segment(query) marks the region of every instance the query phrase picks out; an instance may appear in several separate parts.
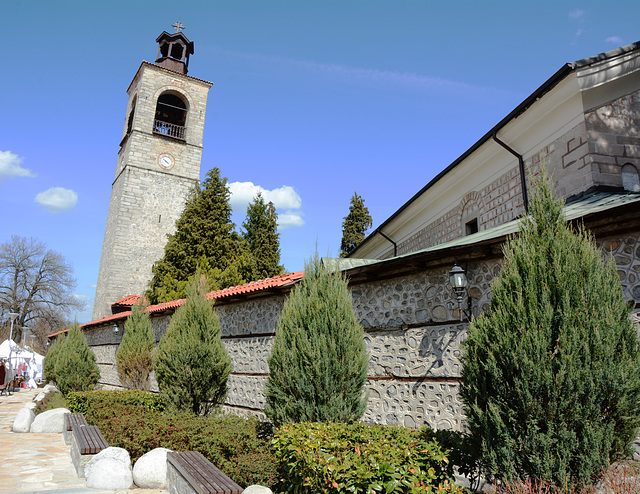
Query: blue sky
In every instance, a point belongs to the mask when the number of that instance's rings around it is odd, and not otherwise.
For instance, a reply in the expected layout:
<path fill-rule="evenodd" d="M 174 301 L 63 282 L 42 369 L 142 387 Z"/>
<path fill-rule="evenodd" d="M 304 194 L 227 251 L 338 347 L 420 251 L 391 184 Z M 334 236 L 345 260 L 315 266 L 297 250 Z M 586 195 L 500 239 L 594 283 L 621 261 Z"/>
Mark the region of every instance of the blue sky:
<path fill-rule="evenodd" d="M 80 323 L 90 320 L 112 181 L 125 119 L 128 86 L 142 59 L 153 62 L 157 53 L 156 37 L 179 19 L 186 27 L 184 34 L 196 44 L 189 74 L 213 82 L 207 109 L 201 177 L 215 165 L 231 183 L 236 224 L 243 222 L 247 199 L 259 186 L 276 205 L 281 219 L 282 261 L 288 271 L 299 271 L 316 247 L 321 255 L 338 256 L 342 223 L 354 190 L 364 198 L 376 227 L 515 107 L 564 64 L 639 40 L 640 2 L 552 1 L 308 1 L 181 1 L 113 0 L 108 2 L 49 0 L 6 0 L 0 3 L 4 34 L 0 108 L 0 205 L 2 212 L 0 243 L 15 235 L 37 238 L 65 256 L 75 269 L 78 297 L 87 302 L 87 311 L 77 314 Z"/>

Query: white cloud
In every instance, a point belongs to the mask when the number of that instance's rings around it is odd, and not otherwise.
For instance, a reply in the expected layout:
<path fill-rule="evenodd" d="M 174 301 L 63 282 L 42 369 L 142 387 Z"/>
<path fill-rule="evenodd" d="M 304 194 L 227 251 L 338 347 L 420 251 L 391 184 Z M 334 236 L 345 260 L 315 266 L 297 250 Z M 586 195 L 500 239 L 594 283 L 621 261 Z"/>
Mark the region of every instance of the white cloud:
<path fill-rule="evenodd" d="M 4 179 L 18 177 L 35 177 L 36 175 L 29 170 L 21 166 L 23 159 L 17 155 L 9 151 L 0 151 L 0 183 L 4 182 Z"/>
<path fill-rule="evenodd" d="M 36 195 L 35 200 L 38 203 L 48 211 L 55 214 L 65 212 L 72 209 L 77 203 L 78 197 L 76 193 L 72 190 L 59 187 L 53 187 Z"/>
<path fill-rule="evenodd" d="M 233 182 L 228 185 L 231 193 L 230 203 L 236 212 L 244 214 L 248 205 L 260 191 L 266 203 L 272 201 L 277 210 L 286 210 L 283 212 L 278 212 L 278 225 L 279 229 L 283 229 L 297 226 L 301 226 L 305 223 L 302 217 L 303 213 L 299 210 L 302 205 L 302 199 L 292 186 L 284 186 L 271 190 L 266 189 L 259 185 L 256 185 L 251 182 Z"/>
<path fill-rule="evenodd" d="M 569 17 L 574 20 L 580 20 L 584 18 L 585 12 L 584 10 L 578 9 L 574 9 L 569 13 Z"/>
<path fill-rule="evenodd" d="M 278 214 L 278 224 L 279 230 L 281 230 L 292 227 L 296 227 L 303 226 L 305 223 L 302 217 L 303 212 L 297 211 L 287 211 L 284 213 Z"/>
<path fill-rule="evenodd" d="M 624 43 L 623 39 L 617 36 L 614 36 L 606 38 L 605 42 L 610 43 L 617 45 L 623 45 Z"/>
<path fill-rule="evenodd" d="M 279 188 L 271 190 L 265 189 L 262 186 L 256 185 L 251 182 L 234 182 L 229 184 L 229 188 L 231 192 L 230 203 L 234 209 L 240 209 L 245 210 L 247 206 L 255 197 L 260 191 L 266 203 L 267 202 L 273 202 L 277 209 L 299 209 L 302 204 L 301 198 L 292 186 L 283 186 Z"/>

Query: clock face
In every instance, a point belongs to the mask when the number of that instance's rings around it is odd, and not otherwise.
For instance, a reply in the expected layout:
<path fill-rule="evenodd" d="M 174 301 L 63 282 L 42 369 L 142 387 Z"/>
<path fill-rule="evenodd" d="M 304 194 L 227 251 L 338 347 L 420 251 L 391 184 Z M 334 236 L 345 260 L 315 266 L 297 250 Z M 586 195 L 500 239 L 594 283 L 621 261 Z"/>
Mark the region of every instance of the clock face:
<path fill-rule="evenodd" d="M 159 165 L 163 168 L 168 169 L 173 167 L 175 162 L 173 157 L 171 155 L 167 154 L 161 154 L 158 159 L 158 161 Z"/>

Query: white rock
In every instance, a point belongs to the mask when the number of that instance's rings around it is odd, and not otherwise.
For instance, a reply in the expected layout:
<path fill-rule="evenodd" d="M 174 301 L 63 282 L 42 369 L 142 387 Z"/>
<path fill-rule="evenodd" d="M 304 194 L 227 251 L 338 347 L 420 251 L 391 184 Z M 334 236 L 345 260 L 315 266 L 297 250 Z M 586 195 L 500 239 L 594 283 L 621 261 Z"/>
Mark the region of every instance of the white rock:
<path fill-rule="evenodd" d="M 26 404 L 25 405 L 24 409 L 25 408 L 32 410 L 34 410 L 37 406 L 38 405 L 34 402 L 30 402 Z"/>
<path fill-rule="evenodd" d="M 128 452 L 121 448 L 109 447 L 94 456 L 86 465 L 84 470 L 87 481 L 87 487 L 98 489 L 110 490 L 127 489 L 131 488 L 133 484 L 133 480 L 130 456 Z"/>
<path fill-rule="evenodd" d="M 130 489 L 133 485 L 133 480 L 131 468 L 122 462 L 115 459 L 106 457 L 94 463 L 92 459 L 85 467 L 86 486 L 90 488 L 104 490 L 117 490 Z"/>
<path fill-rule="evenodd" d="M 257 485 L 253 485 L 248 487 L 243 491 L 243 494 L 273 494 L 271 490 L 271 489 L 268 488 L 263 486 Z"/>
<path fill-rule="evenodd" d="M 172 450 L 162 448 L 157 448 L 148 452 L 139 458 L 136 462 L 133 468 L 133 480 L 136 485 L 141 488 L 158 489 L 163 489 L 166 487 L 167 473 L 167 452 Z"/>
<path fill-rule="evenodd" d="M 29 432 L 32 424 L 35 418 L 35 414 L 31 408 L 24 407 L 17 414 L 12 427 L 13 432 L 20 433 L 25 433 Z"/>
<path fill-rule="evenodd" d="M 65 408 L 57 408 L 42 413 L 36 416 L 35 419 L 31 425 L 31 433 L 62 433 L 64 425 L 64 414 L 71 412 Z"/>
<path fill-rule="evenodd" d="M 41 391 L 34 399 L 34 402 L 38 403 L 38 402 L 42 401 L 45 397 L 47 393 L 45 391 Z"/>
<path fill-rule="evenodd" d="M 48 384 L 44 386 L 43 391 L 46 393 L 56 391 L 58 391 L 58 389 L 55 385 L 51 384 Z"/>

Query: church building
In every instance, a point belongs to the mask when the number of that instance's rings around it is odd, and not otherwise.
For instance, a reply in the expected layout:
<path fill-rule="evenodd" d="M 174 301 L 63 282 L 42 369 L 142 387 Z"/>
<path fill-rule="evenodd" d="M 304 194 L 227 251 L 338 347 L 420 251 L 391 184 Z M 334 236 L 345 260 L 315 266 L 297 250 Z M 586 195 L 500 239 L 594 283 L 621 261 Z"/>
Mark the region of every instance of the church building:
<path fill-rule="evenodd" d="M 142 62 L 127 90 L 129 101 L 126 109 L 123 135 L 120 143 L 107 219 L 93 311 L 93 320 L 111 314 L 111 304 L 127 295 L 144 293 L 152 276 L 151 268 L 154 262 L 162 258 L 168 234 L 175 232 L 175 223 L 184 209 L 186 198 L 199 179 L 205 118 L 208 93 L 213 83 L 187 75 L 190 56 L 194 53 L 194 44 L 181 31 L 182 23 L 175 23 L 176 33 L 163 32 L 157 39 L 158 49 L 156 63 Z"/>
<path fill-rule="evenodd" d="M 340 268 L 348 278 L 356 317 L 362 326 L 370 360 L 366 386 L 369 398 L 363 420 L 374 423 L 462 430 L 465 426 L 464 410 L 459 394 L 462 366 L 460 358 L 470 318 L 488 308 L 492 294 L 491 284 L 500 272 L 504 242 L 519 229 L 519 218 L 527 211 L 533 179 L 545 166 L 557 192 L 566 199 L 565 218 L 583 224 L 591 232 L 605 257 L 614 257 L 624 295 L 638 313 L 640 303 L 640 43 L 636 43 L 563 66 L 522 103 L 376 228 L 348 258 L 323 260 Z M 115 366 L 115 357 L 132 305 L 145 288 L 152 262 L 161 256 L 166 232 L 170 232 L 168 202 L 176 209 L 198 174 L 207 93 L 211 84 L 186 75 L 188 57 L 194 46 L 179 32 L 159 36 L 160 51 L 155 65 L 143 62 L 129 89 L 130 99 L 110 206 L 93 321 L 82 326 L 101 371 L 100 384 L 106 388 L 123 388 Z M 220 319 L 221 336 L 233 364 L 223 411 L 239 415 L 264 417 L 264 387 L 269 375 L 268 360 L 284 302 L 304 274 L 300 271 L 210 293 Z M 182 299 L 147 307 L 158 343 Z M 466 280 L 465 286 L 451 287 L 450 275 Z"/>

